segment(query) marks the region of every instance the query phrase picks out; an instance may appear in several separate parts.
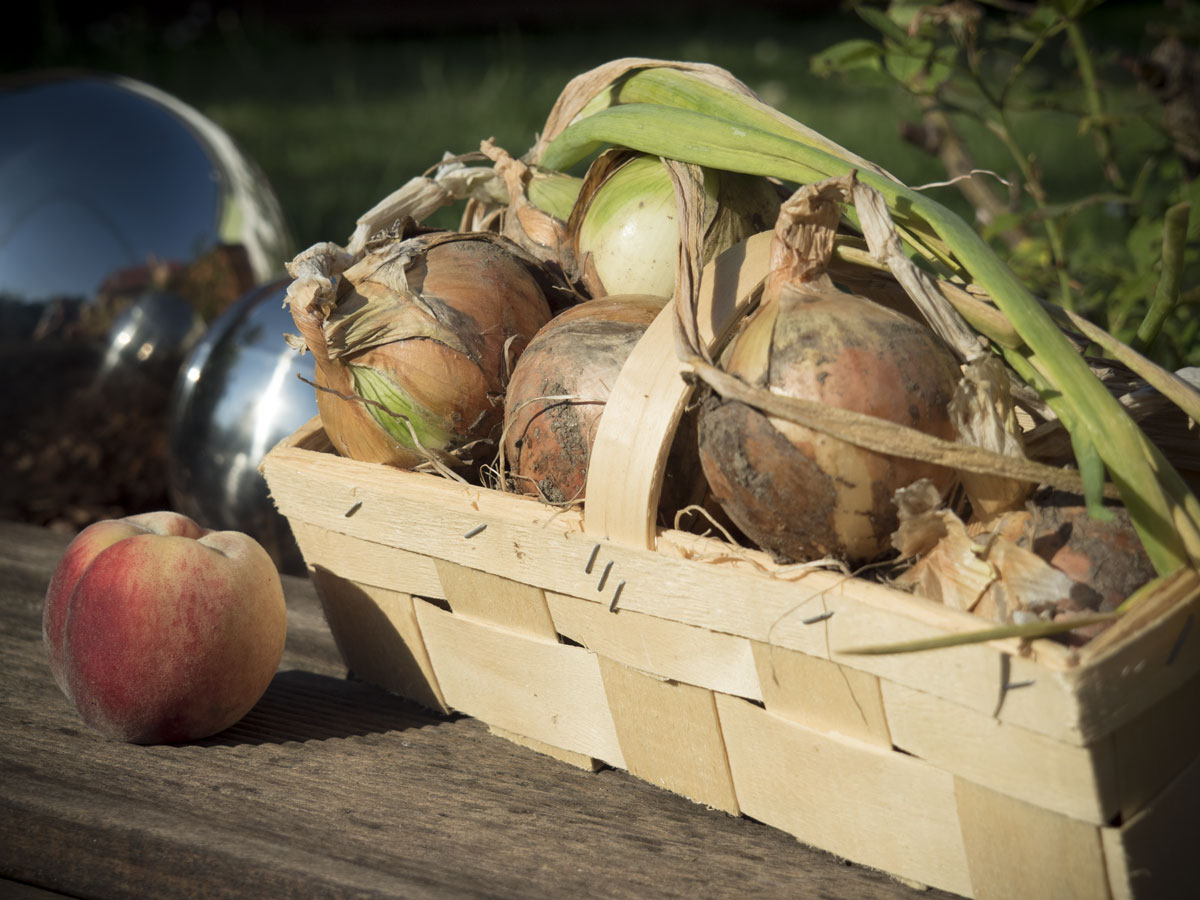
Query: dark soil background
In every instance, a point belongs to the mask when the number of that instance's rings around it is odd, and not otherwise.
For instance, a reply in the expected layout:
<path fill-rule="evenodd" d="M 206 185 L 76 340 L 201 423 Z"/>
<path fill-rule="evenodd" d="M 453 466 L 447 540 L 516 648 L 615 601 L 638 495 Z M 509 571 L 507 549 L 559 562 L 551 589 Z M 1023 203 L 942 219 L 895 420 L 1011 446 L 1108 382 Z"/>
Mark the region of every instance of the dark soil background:
<path fill-rule="evenodd" d="M 50 527 L 59 533 L 72 534 L 96 520 L 170 508 L 167 489 L 167 424 L 170 380 L 151 381 L 137 376 L 98 382 L 99 350 L 76 342 L 63 341 L 19 348 L 4 345 L 6 360 L 1 369 L 20 374 L 0 391 L 0 464 L 8 476 L 0 480 L 0 518 Z"/>

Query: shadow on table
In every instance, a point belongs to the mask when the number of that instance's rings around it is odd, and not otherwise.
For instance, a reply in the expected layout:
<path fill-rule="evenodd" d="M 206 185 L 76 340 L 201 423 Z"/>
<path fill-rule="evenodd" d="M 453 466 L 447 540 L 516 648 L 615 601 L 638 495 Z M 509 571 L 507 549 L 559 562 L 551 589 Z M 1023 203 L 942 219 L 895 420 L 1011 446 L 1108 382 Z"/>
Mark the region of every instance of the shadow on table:
<path fill-rule="evenodd" d="M 210 738 L 193 743 L 200 746 L 231 745 L 253 745 L 343 738 L 432 726 L 455 720 L 460 716 L 435 713 L 368 683 L 298 670 L 287 670 L 277 674 L 265 694 L 251 711 L 236 725 Z"/>

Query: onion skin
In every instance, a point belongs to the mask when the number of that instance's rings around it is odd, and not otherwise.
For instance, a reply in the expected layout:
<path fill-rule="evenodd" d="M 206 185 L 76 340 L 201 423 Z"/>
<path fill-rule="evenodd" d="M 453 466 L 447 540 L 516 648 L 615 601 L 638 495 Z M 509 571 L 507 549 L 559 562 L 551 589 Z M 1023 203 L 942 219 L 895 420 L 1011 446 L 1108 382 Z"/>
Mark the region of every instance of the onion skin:
<path fill-rule="evenodd" d="M 1124 507 L 1110 506 L 1111 521 L 1102 521 L 1090 515 L 1081 496 L 1052 491 L 1038 497 L 1025 509 L 1006 512 L 968 525 L 967 532 L 974 540 L 985 543 L 995 539 L 1008 540 L 1034 553 L 1076 582 L 1069 596 L 1060 599 L 1052 614 L 1057 619 L 1092 612 L 1109 613 L 1155 576 L 1155 571 Z M 1055 638 L 1071 646 L 1080 646 L 1110 626 L 1110 622 L 1080 627 Z M 986 596 L 977 614 L 994 617 L 995 602 Z"/>
<path fill-rule="evenodd" d="M 658 157 L 612 149 L 602 154 L 590 167 L 566 227 L 571 245 L 570 263 L 574 268 L 573 280 L 589 297 L 638 293 L 670 297 L 674 291 L 679 245 L 679 227 L 675 190 L 668 171 Z M 704 209 L 702 264 L 750 235 L 770 228 L 780 210 L 780 197 L 774 185 L 766 178 L 705 168 L 701 196 L 695 199 Z"/>
<path fill-rule="evenodd" d="M 715 498 L 737 526 L 758 545 L 785 560 L 809 560 L 829 556 L 862 563 L 884 552 L 898 523 L 892 497 L 896 489 L 927 476 L 945 493 L 956 478 L 952 471 L 926 463 L 865 450 L 791 422 L 770 417 L 743 404 L 711 396 L 701 408 L 699 430 L 701 465 Z M 725 370 L 780 394 L 809 399 L 882 418 L 952 440 L 955 434 L 947 409 L 960 373 L 954 356 L 927 327 L 860 296 L 843 293 L 824 280 L 812 285 L 784 285 L 778 301 L 752 315 L 724 358 Z"/>
<path fill-rule="evenodd" d="M 494 235 L 441 233 L 406 238 L 372 251 L 344 271 L 338 283 L 336 308 L 326 318 L 318 304 L 292 303 L 292 317 L 316 360 L 317 405 L 324 427 L 338 452 L 351 458 L 412 469 L 431 457 L 453 467 L 476 463 L 465 447 L 497 437 L 503 414 L 501 401 L 512 362 L 551 315 L 547 299 L 530 261 L 506 240 Z M 494 447 L 477 454 L 481 459 L 494 453 Z M 418 434 L 419 448 L 405 421 Z"/>
<path fill-rule="evenodd" d="M 588 465 L 598 423 L 613 384 L 635 344 L 668 301 L 662 297 L 639 295 L 619 295 L 587 301 L 560 313 L 536 334 L 514 368 L 506 396 L 504 451 L 514 491 L 536 495 L 553 504 L 583 499 Z M 570 396 L 579 400 L 543 400 L 538 398 Z"/>

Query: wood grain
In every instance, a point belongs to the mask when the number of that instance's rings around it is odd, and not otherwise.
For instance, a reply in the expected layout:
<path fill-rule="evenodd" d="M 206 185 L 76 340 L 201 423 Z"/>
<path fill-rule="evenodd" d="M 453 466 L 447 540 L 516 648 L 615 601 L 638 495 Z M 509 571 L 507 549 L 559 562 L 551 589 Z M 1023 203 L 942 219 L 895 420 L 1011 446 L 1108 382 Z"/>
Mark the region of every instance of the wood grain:
<path fill-rule="evenodd" d="M 717 713 L 713 692 L 690 684 L 655 677 L 600 655 L 599 660 L 607 697 L 626 767 L 634 775 L 702 804 L 734 814 L 739 812 Z"/>
<path fill-rule="evenodd" d="M 846 864 L 760 823 L 709 810 L 615 770 L 583 772 L 494 736 L 476 720 L 431 714 L 382 690 L 348 678 L 309 581 L 285 578 L 290 631 L 283 663 L 267 694 L 243 722 L 211 740 L 176 746 L 142 747 L 110 742 L 87 730 L 52 682 L 41 647 L 40 620 L 44 589 L 67 540 L 38 528 L 0 522 L 0 655 L 6 672 L 0 683 L 0 877 L 37 897 L 40 890 L 97 898 L 520 897 L 769 897 L 940 898 L 948 894 L 916 891 L 878 872 Z"/>
<path fill-rule="evenodd" d="M 747 814 L 814 841 L 849 859 L 966 896 L 974 894 L 956 811 L 953 777 L 918 759 L 808 728 L 742 700 L 724 695 L 715 695 L 738 801 Z"/>
<path fill-rule="evenodd" d="M 955 779 L 958 810 L 972 878 L 980 900 L 1005 900 L 1014 896 L 1032 900 L 1106 900 L 1111 897 L 1098 827 L 996 792 L 962 779 Z"/>
<path fill-rule="evenodd" d="M 707 552 L 721 558 L 720 547 L 668 532 L 659 535 L 658 552 L 586 536 L 578 512 L 557 510 L 528 499 L 420 474 L 281 446 L 263 461 L 274 498 L 287 517 L 374 544 L 386 535 L 385 558 L 395 549 L 472 568 L 553 592 L 609 605 L 620 585 L 619 608 L 798 650 L 919 689 L 935 690 L 955 702 L 1068 742 L 1082 743 L 1117 724 L 1089 711 L 1088 733 L 1080 729 L 1080 699 L 1068 673 L 1065 647 L 1041 640 L 1023 656 L 1016 640 L 961 646 L 933 653 L 854 657 L 836 653 L 842 647 L 929 637 L 949 631 L 979 629 L 977 617 L 870 582 L 819 569 L 774 578 L 763 569 L 770 561 L 720 558 L 706 565 L 696 561 Z M 333 549 L 321 548 L 307 560 L 342 575 L 343 556 Z M 382 583 L 360 564 L 355 569 L 377 585 L 405 591 L 404 583 Z M 361 505 L 351 518 L 344 513 L 356 503 Z M 817 613 L 824 614 L 818 625 L 810 624 Z M 756 602 L 744 602 L 749 589 Z M 1191 662 L 1177 670 L 1186 676 Z M 1021 690 L 1005 689 L 1020 682 Z"/>

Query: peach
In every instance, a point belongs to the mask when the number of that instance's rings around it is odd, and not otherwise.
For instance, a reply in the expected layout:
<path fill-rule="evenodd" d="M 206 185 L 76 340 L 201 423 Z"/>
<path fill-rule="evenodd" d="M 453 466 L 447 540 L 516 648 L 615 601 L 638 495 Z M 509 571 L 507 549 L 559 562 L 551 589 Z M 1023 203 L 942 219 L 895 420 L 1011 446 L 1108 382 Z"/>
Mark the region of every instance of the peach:
<path fill-rule="evenodd" d="M 231 531 L 209 531 L 184 515 L 161 511 L 93 523 L 74 538 L 60 561 L 48 587 L 43 618 L 43 636 L 53 677 L 87 724 L 108 737 L 136 743 L 182 742 L 213 735 L 236 723 L 257 703 L 271 682 L 282 655 L 286 633 L 286 608 L 279 573 L 265 549 L 248 535 Z"/>

